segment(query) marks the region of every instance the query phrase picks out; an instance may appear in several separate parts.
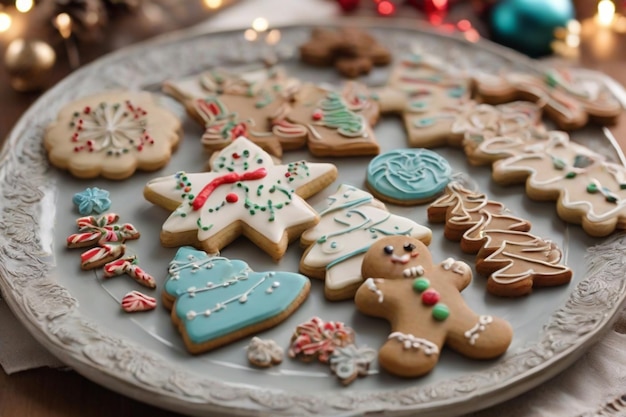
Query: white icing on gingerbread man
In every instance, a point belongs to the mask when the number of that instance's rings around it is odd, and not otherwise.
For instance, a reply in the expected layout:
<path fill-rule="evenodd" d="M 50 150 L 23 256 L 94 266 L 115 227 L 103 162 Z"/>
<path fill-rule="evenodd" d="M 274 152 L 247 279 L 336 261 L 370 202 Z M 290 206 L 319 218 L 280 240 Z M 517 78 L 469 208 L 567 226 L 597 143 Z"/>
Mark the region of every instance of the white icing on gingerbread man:
<path fill-rule="evenodd" d="M 379 363 L 386 370 L 399 376 L 414 377 L 424 375 L 433 369 L 439 359 L 439 355 L 444 344 L 469 358 L 484 359 L 497 357 L 506 351 L 512 339 L 512 330 L 509 323 L 499 318 L 477 314 L 468 307 L 460 293 L 470 283 L 472 276 L 469 266 L 461 262 L 448 259 L 438 265 L 434 265 L 428 248 L 418 240 L 403 236 L 391 236 L 379 240 L 370 247 L 363 260 L 362 275 L 370 278 L 358 290 L 354 300 L 358 310 L 365 314 L 386 319 L 391 323 L 391 334 L 379 351 Z M 405 271 L 409 268 L 423 268 L 423 275 L 417 278 L 406 276 Z"/>

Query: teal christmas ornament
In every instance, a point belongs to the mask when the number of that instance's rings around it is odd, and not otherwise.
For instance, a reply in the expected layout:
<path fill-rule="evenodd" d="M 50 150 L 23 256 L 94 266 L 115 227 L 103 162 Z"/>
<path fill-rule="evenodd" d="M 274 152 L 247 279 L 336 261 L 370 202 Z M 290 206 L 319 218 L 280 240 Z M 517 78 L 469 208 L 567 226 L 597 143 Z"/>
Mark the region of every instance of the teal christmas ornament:
<path fill-rule="evenodd" d="M 575 18 L 575 10 L 571 0 L 500 0 L 493 8 L 490 18 L 491 37 L 494 41 L 510 47 L 533 57 L 551 54 L 550 44 L 554 39 L 554 32 L 556 28 L 566 26 L 568 21 Z"/>

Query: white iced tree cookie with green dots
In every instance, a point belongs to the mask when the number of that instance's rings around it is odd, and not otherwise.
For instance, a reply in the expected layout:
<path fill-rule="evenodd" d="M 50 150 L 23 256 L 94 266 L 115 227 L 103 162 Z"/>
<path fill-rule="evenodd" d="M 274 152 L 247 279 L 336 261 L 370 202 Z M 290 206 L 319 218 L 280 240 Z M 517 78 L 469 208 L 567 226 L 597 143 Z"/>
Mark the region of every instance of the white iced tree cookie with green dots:
<path fill-rule="evenodd" d="M 349 185 L 343 184 L 338 188 L 337 192 L 328 197 L 328 205 L 320 214 L 321 218 L 320 223 L 304 232 L 301 237 L 301 244 L 308 247 L 300 262 L 300 271 L 310 277 L 325 280 L 325 297 L 330 300 L 339 300 L 352 298 L 363 281 L 360 269 L 364 254 L 374 242 L 383 237 L 393 235 L 402 235 L 415 237 L 426 244 L 430 243 L 432 234 L 430 229 L 409 219 L 390 213 L 382 202 L 375 199 L 371 194 Z"/>

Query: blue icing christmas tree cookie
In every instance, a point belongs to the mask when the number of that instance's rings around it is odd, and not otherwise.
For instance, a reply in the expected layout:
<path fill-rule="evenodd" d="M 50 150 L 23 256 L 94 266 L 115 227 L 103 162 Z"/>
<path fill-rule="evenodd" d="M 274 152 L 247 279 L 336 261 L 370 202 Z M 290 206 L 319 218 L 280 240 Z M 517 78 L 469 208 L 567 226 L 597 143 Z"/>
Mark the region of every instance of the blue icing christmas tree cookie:
<path fill-rule="evenodd" d="M 274 326 L 288 317 L 307 297 L 310 287 L 310 281 L 303 275 L 286 272 L 253 272 L 244 261 L 209 255 L 203 252 L 190 247 L 181 247 L 170 264 L 168 278 L 164 288 L 163 297 L 165 305 L 172 308 L 172 319 L 179 329 L 189 352 L 196 353 L 207 351 Z"/>

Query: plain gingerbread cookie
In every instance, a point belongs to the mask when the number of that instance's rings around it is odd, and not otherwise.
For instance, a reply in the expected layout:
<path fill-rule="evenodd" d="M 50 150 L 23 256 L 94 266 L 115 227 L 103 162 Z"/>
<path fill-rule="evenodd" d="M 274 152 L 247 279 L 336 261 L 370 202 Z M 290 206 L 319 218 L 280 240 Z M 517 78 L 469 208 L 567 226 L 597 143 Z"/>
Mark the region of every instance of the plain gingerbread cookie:
<path fill-rule="evenodd" d="M 367 315 L 387 319 L 391 325 L 391 333 L 379 352 L 379 365 L 391 373 L 403 377 L 418 377 L 431 371 L 437 363 L 444 344 L 465 356 L 476 359 L 491 359 L 502 355 L 507 349 L 513 337 L 512 327 L 505 320 L 487 315 L 476 314 L 465 302 L 460 293 L 472 280 L 472 272 L 467 264 L 449 258 L 437 265 L 433 264 L 431 254 L 425 245 L 416 239 L 404 236 L 392 236 L 380 240 L 373 244 L 365 255 L 362 267 L 362 277 L 369 277 L 357 291 L 355 301 L 358 310 Z"/>

